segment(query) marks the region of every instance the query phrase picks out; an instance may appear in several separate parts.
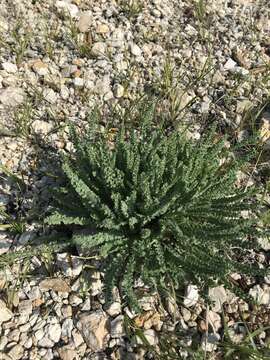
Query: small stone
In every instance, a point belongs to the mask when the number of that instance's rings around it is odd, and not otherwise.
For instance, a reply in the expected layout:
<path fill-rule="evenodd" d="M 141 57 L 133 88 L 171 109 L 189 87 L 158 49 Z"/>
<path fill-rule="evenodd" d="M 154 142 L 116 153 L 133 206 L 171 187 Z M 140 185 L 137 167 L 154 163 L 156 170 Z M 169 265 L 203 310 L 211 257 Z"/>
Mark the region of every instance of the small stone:
<path fill-rule="evenodd" d="M 153 329 L 149 329 L 144 331 L 144 335 L 146 339 L 150 346 L 154 346 L 158 344 L 158 337 L 156 333 Z M 136 340 L 137 344 L 138 344 L 142 345 L 143 343 L 140 337 L 136 336 Z"/>
<path fill-rule="evenodd" d="M 9 73 L 16 73 L 18 70 L 17 65 L 9 62 L 3 62 L 2 65 L 3 69 Z"/>
<path fill-rule="evenodd" d="M 1 300 L 0 301 L 0 324 L 4 322 L 6 322 L 10 320 L 13 316 L 13 315 L 12 311 L 7 308 L 5 302 Z"/>
<path fill-rule="evenodd" d="M 69 305 L 64 305 L 63 307 L 62 305 L 61 311 L 64 318 L 72 317 L 72 307 Z"/>
<path fill-rule="evenodd" d="M 103 79 L 98 79 L 95 84 L 94 89 L 95 93 L 99 95 L 104 95 L 109 92 L 111 91 L 110 84 L 110 79 L 106 76 L 104 76 Z"/>
<path fill-rule="evenodd" d="M 1 336 L 0 339 L 0 351 L 3 351 L 8 342 L 8 338 L 5 336 Z"/>
<path fill-rule="evenodd" d="M 102 310 L 99 310 L 89 314 L 84 314 L 79 317 L 79 321 L 77 327 L 81 332 L 88 347 L 93 351 L 101 351 L 106 348 L 109 339 L 108 322 L 108 317 L 104 314 Z"/>
<path fill-rule="evenodd" d="M 9 357 L 13 360 L 18 360 L 22 358 L 24 354 L 24 350 L 22 346 L 19 344 L 15 345 L 8 353 Z"/>
<path fill-rule="evenodd" d="M 24 300 L 20 302 L 18 308 L 20 314 L 31 314 L 32 312 L 32 301 L 30 300 Z"/>
<path fill-rule="evenodd" d="M 92 56 L 93 55 L 97 57 L 102 56 L 104 56 L 106 54 L 107 46 L 105 42 L 97 42 L 95 43 L 94 43 L 91 49 Z"/>
<path fill-rule="evenodd" d="M 39 285 L 41 291 L 44 291 L 53 290 L 57 292 L 65 292 L 69 293 L 71 290 L 70 286 L 63 280 L 58 278 L 54 278 L 50 279 L 46 279 L 41 281 Z"/>
<path fill-rule="evenodd" d="M 44 99 L 51 104 L 54 104 L 57 100 L 58 97 L 54 90 L 53 90 L 49 88 L 50 89 L 44 89 L 43 92 Z"/>
<path fill-rule="evenodd" d="M 59 253 L 61 254 L 57 254 L 57 266 L 63 271 L 65 275 L 70 277 L 74 277 L 78 276 L 81 272 L 83 267 L 83 263 L 82 262 L 78 257 L 70 255 L 66 253 Z"/>
<path fill-rule="evenodd" d="M 73 80 L 73 82 L 74 86 L 78 88 L 82 88 L 84 85 L 84 81 L 83 79 L 79 77 L 75 77 Z"/>
<path fill-rule="evenodd" d="M 229 71 L 234 69 L 237 65 L 237 64 L 234 60 L 233 61 L 230 57 L 225 64 L 224 63 L 223 69 L 227 71 L 227 70 Z"/>
<path fill-rule="evenodd" d="M 132 44 L 130 48 L 131 48 L 131 52 L 133 55 L 138 57 L 141 56 L 142 52 L 140 48 L 137 44 Z"/>
<path fill-rule="evenodd" d="M 169 314 L 170 314 L 171 318 L 177 321 L 181 319 L 181 315 L 177 304 L 175 300 L 172 296 L 168 296 L 166 299 L 166 309 Z"/>
<path fill-rule="evenodd" d="M 59 323 L 58 322 L 54 324 L 49 324 L 46 328 L 46 332 L 48 335 L 49 339 L 56 343 L 60 340 L 61 334 L 61 327 Z"/>
<path fill-rule="evenodd" d="M 247 110 L 251 108 L 253 104 L 252 103 L 250 100 L 246 99 L 245 100 L 237 101 L 236 110 L 236 111 L 238 114 L 242 114 Z"/>
<path fill-rule="evenodd" d="M 270 241 L 268 237 L 258 237 L 258 244 L 260 245 L 261 249 L 263 249 L 265 251 L 269 251 L 270 249 Z"/>
<path fill-rule="evenodd" d="M 105 24 L 99 24 L 96 29 L 96 33 L 103 34 L 105 34 L 109 32 L 109 26 Z"/>
<path fill-rule="evenodd" d="M 54 346 L 54 342 L 46 336 L 42 338 L 38 341 L 38 346 L 41 347 L 48 348 L 52 348 Z"/>
<path fill-rule="evenodd" d="M 43 327 L 42 329 L 38 329 L 34 334 L 34 336 L 37 341 L 41 340 L 44 336 L 45 335 L 44 332 Z"/>
<path fill-rule="evenodd" d="M 184 305 L 188 307 L 190 307 L 194 306 L 197 302 L 199 298 L 199 295 L 197 286 L 192 285 L 188 285 L 186 292 L 186 294 L 184 300 Z"/>
<path fill-rule="evenodd" d="M 120 98 L 123 97 L 125 91 L 124 87 L 120 84 L 116 84 L 114 87 L 114 95 L 116 98 Z"/>
<path fill-rule="evenodd" d="M 46 135 L 52 131 L 53 127 L 53 125 L 45 121 L 41 120 L 35 120 L 32 124 L 32 128 L 35 133 L 38 134 Z"/>
<path fill-rule="evenodd" d="M 208 313 L 208 320 L 213 329 L 214 333 L 218 332 L 218 331 L 221 327 L 222 326 L 221 319 L 220 315 L 219 315 L 213 311 L 210 310 Z"/>
<path fill-rule="evenodd" d="M 254 299 L 258 305 L 270 305 L 270 287 L 266 285 L 262 288 L 260 285 L 256 285 L 249 290 L 249 295 L 251 295 Z"/>
<path fill-rule="evenodd" d="M 118 338 L 125 335 L 124 328 L 124 324 L 123 319 L 124 321 L 124 316 L 122 315 L 120 315 L 115 318 L 115 319 L 111 321 L 110 332 L 111 337 L 114 338 Z"/>
<path fill-rule="evenodd" d="M 157 312 L 156 312 L 144 322 L 144 329 L 149 330 L 147 329 L 153 328 L 157 331 L 160 331 L 162 327 L 162 323 L 163 324 L 160 319 L 160 314 Z"/>
<path fill-rule="evenodd" d="M 90 311 L 91 309 L 91 300 L 89 296 L 84 302 L 81 308 L 81 311 Z"/>
<path fill-rule="evenodd" d="M 88 31 L 90 28 L 92 21 L 92 15 L 90 11 L 85 11 L 80 15 L 78 23 L 78 27 L 79 31 L 83 33 Z"/>
<path fill-rule="evenodd" d="M 19 329 L 15 329 L 13 330 L 8 334 L 9 342 L 15 341 L 13 342 L 18 342 L 20 337 L 20 331 Z"/>
<path fill-rule="evenodd" d="M 83 301 L 82 298 L 81 298 L 74 294 L 71 294 L 69 298 L 69 302 L 71 306 L 76 306 L 80 305 Z"/>
<path fill-rule="evenodd" d="M 68 99 L 70 95 L 68 87 L 67 88 L 64 84 L 63 86 L 61 86 L 60 92 L 61 98 L 62 96 L 62 99 L 66 100 Z"/>
<path fill-rule="evenodd" d="M 59 11 L 60 10 L 61 10 L 69 13 L 72 19 L 73 18 L 77 16 L 79 11 L 78 7 L 74 4 L 72 4 L 63 0 L 58 0 L 60 1 L 56 1 L 55 5 Z"/>
<path fill-rule="evenodd" d="M 32 68 L 38 75 L 43 76 L 47 75 L 48 73 L 48 66 L 39 59 L 40 60 L 36 60 L 32 65 Z"/>
<path fill-rule="evenodd" d="M 181 313 L 185 322 L 188 322 L 191 318 L 191 312 L 187 309 L 184 307 L 181 308 Z"/>
<path fill-rule="evenodd" d="M 22 104 L 24 102 L 26 95 L 23 89 L 9 86 L 11 87 L 9 87 L 0 90 L 0 103 L 1 103 L 6 106 L 15 107 Z"/>
<path fill-rule="evenodd" d="M 65 319 L 62 325 L 62 330 L 61 334 L 62 338 L 68 337 L 69 338 L 71 337 L 73 328 L 74 328 L 73 321 L 71 318 L 66 318 L 68 319 Z"/>
<path fill-rule="evenodd" d="M 106 310 L 106 311 L 109 315 L 113 317 L 120 314 L 121 312 L 121 304 L 118 302 L 113 302 L 113 303 L 109 305 L 109 306 Z"/>
<path fill-rule="evenodd" d="M 8 234 L 4 232 L 0 232 L 0 255 L 1 255 L 8 252 L 12 244 L 12 240 L 9 238 Z"/>
<path fill-rule="evenodd" d="M 33 301 L 36 300 L 40 299 L 41 295 L 41 292 L 38 286 L 33 286 L 29 292 L 27 294 L 28 298 Z"/>
<path fill-rule="evenodd" d="M 69 347 L 71 346 L 67 345 L 58 349 L 58 354 L 61 360 L 73 360 L 77 358 L 77 354 L 75 350 Z"/>
<path fill-rule="evenodd" d="M 32 347 L 33 343 L 33 342 L 32 338 L 28 338 L 27 340 L 23 345 L 26 349 L 30 349 Z"/>
<path fill-rule="evenodd" d="M 212 307 L 210 308 L 215 312 L 221 312 L 223 303 L 227 301 L 227 294 L 225 288 L 222 286 L 216 286 L 218 287 L 210 288 L 209 291 L 209 296 L 210 300 L 214 303 Z"/>

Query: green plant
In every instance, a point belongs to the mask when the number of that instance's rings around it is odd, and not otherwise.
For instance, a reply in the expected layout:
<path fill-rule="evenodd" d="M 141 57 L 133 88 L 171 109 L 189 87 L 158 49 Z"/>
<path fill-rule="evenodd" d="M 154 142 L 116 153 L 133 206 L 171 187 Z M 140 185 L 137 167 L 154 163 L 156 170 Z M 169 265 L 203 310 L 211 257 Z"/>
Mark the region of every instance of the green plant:
<path fill-rule="evenodd" d="M 71 135 L 76 151 L 71 155 L 64 156 L 62 167 L 65 175 L 65 185 L 54 190 L 55 206 L 50 216 L 45 219 L 47 223 L 53 225 L 77 225 L 86 232 L 73 235 L 73 242 L 85 248 L 97 251 L 105 261 L 105 280 L 108 294 L 115 284 L 119 285 L 124 294 L 132 305 L 136 306 L 136 297 L 133 291 L 134 279 L 141 277 L 146 283 L 155 287 L 166 286 L 171 283 L 176 287 L 180 284 L 190 281 L 204 288 L 215 284 L 216 279 L 229 286 L 228 274 L 234 271 L 248 273 L 256 271 L 249 266 L 242 264 L 235 259 L 233 250 L 237 247 L 237 255 L 244 254 L 246 249 L 256 247 L 252 236 L 256 231 L 254 226 L 255 220 L 251 216 L 247 219 L 242 217 L 242 212 L 253 209 L 251 196 L 254 190 L 243 190 L 235 187 L 236 172 L 240 165 L 234 157 L 230 157 L 222 141 L 217 141 L 213 131 L 195 144 L 185 139 L 185 135 L 176 130 L 169 131 L 161 124 L 157 125 L 155 107 L 142 102 L 135 111 L 138 126 L 127 130 L 123 124 L 116 134 L 114 140 L 108 141 L 107 133 L 100 133 L 92 123 L 86 135 L 82 137 L 72 128 Z M 226 162 L 220 162 L 221 158 L 226 158 Z"/>
<path fill-rule="evenodd" d="M 239 343 L 235 343 L 229 334 L 228 327 L 226 323 L 224 323 L 224 337 L 222 341 L 219 346 L 223 354 L 224 359 L 247 360 L 265 360 L 269 359 L 270 353 L 270 349 L 266 347 L 257 346 L 254 341 L 259 335 L 265 331 L 269 330 L 270 326 L 264 327 L 260 327 L 256 330 L 251 333 L 246 323 L 243 322 L 246 328 L 247 334 L 243 340 Z"/>
<path fill-rule="evenodd" d="M 138 16 L 143 10 L 143 1 L 139 0 L 119 0 L 118 2 L 120 6 L 122 11 L 130 18 L 132 18 Z"/>
<path fill-rule="evenodd" d="M 89 32 L 82 34 L 79 32 L 77 24 L 74 21 L 71 17 L 67 17 L 67 28 L 68 32 L 67 33 L 68 39 L 72 45 L 76 50 L 81 57 L 84 57 L 91 58 L 92 54 L 92 36 L 90 32 Z"/>

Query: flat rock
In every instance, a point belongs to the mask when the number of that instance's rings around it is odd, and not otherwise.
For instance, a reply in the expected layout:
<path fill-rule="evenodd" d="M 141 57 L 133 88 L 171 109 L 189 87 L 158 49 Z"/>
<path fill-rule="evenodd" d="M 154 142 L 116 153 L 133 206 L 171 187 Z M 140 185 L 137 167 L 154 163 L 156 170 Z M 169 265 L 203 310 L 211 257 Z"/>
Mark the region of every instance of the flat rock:
<path fill-rule="evenodd" d="M 56 278 L 52 278 L 50 279 L 46 279 L 41 281 L 39 285 L 41 291 L 44 291 L 53 290 L 57 292 L 70 292 L 71 290 L 70 286 L 63 280 L 61 279 Z"/>

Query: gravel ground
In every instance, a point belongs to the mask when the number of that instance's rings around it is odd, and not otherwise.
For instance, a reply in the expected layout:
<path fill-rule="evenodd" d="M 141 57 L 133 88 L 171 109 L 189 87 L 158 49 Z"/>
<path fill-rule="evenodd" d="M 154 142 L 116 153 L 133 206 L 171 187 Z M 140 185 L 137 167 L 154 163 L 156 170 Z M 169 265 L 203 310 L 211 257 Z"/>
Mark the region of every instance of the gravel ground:
<path fill-rule="evenodd" d="M 107 111 L 116 108 L 120 110 L 146 93 L 162 98 L 163 111 L 173 115 L 173 121 L 180 126 L 188 124 L 190 138 L 198 139 L 205 124 L 217 121 L 220 129 L 229 133 L 232 141 L 243 141 L 251 134 L 255 125 L 260 129 L 262 156 L 256 167 L 245 174 L 239 174 L 239 181 L 264 183 L 269 175 L 270 118 L 269 100 L 270 78 L 270 9 L 268 0 L 172 0 L 134 1 L 32 0 L 0 0 L 0 163 L 1 167 L 0 188 L 1 224 L 12 225 L 13 235 L 1 225 L 0 232 L 0 254 L 8 254 L 14 247 L 27 254 L 27 243 L 45 234 L 47 230 L 41 229 L 36 220 L 42 217 L 42 210 L 36 206 L 47 200 L 50 183 L 51 161 L 59 150 L 71 150 L 67 128 L 70 121 L 82 127 L 86 124 L 90 108 L 97 104 Z M 168 294 L 162 303 L 156 294 L 144 294 L 140 301 L 144 312 L 140 315 L 132 313 L 124 304 L 116 288 L 113 304 L 108 307 L 104 300 L 102 272 L 92 269 L 92 263 L 81 257 L 61 252 L 55 257 L 46 251 L 42 254 L 36 253 L 29 261 L 15 262 L 0 272 L 0 343 L 1 359 L 15 360 L 20 359 L 142 359 L 159 358 L 142 345 L 145 338 L 158 353 L 166 343 L 172 349 L 175 333 L 180 334 L 177 346 L 181 348 L 183 358 L 191 358 L 184 348 L 196 344 L 210 356 L 219 356 L 219 347 L 224 329 L 223 315 L 230 335 L 235 344 L 243 341 L 247 334 L 247 324 L 250 331 L 270 324 L 270 279 L 245 278 L 238 274 L 233 277 L 256 302 L 244 301 L 220 286 L 209 291 L 213 304 L 208 310 L 197 289 L 191 284 L 184 289 L 180 306 Z M 262 238 L 262 252 L 249 255 L 263 266 L 268 266 L 270 245 Z M 258 341 L 262 346 L 270 343 L 270 332 L 261 331 Z M 146 290 L 143 284 L 137 284 L 138 289 Z"/>

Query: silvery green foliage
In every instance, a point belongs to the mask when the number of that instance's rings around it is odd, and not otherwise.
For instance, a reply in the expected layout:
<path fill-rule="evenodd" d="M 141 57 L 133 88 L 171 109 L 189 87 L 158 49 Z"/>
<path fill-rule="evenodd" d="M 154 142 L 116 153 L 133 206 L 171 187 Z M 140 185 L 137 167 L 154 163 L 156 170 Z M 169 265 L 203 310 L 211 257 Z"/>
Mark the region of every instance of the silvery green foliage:
<path fill-rule="evenodd" d="M 198 142 L 193 143 L 185 138 L 185 134 L 178 131 L 166 132 L 163 126 L 156 126 L 154 106 L 149 106 L 141 110 L 141 125 L 129 131 L 122 126 L 115 138 L 113 147 L 109 143 L 106 134 L 97 133 L 92 126 L 85 136 L 80 136 L 72 129 L 72 135 L 75 152 L 63 160 L 63 170 L 66 178 L 65 185 L 55 191 L 56 205 L 52 214 L 47 219 L 47 223 L 52 224 L 78 225 L 82 229 L 92 229 L 91 235 L 73 235 L 73 242 L 86 248 L 96 250 L 105 259 L 106 287 L 109 293 L 113 286 L 121 284 L 123 292 L 131 303 L 136 303 L 133 288 L 134 280 L 140 276 L 147 284 L 155 287 L 165 286 L 168 282 L 176 286 L 190 280 L 201 287 L 212 285 L 216 279 L 228 285 L 228 274 L 234 271 L 251 271 L 248 266 L 241 265 L 231 258 L 233 248 L 237 247 L 238 256 L 246 249 L 254 246 L 251 236 L 254 231 L 253 221 L 242 217 L 242 211 L 251 210 L 250 193 L 235 187 L 236 171 L 240 165 L 232 158 L 222 165 L 219 159 L 227 155 L 222 141 L 214 142 L 214 130 L 210 135 Z"/>

